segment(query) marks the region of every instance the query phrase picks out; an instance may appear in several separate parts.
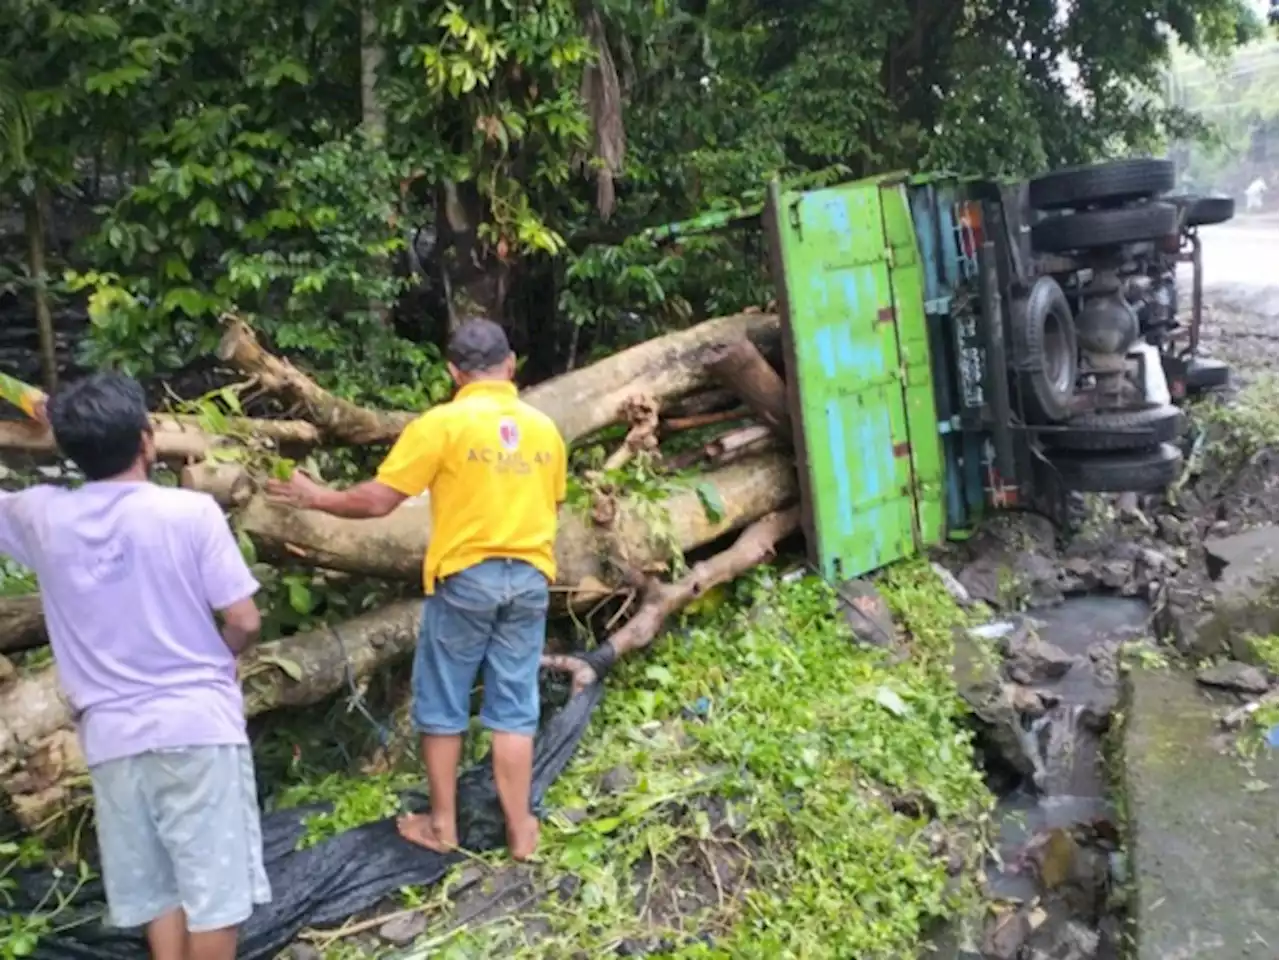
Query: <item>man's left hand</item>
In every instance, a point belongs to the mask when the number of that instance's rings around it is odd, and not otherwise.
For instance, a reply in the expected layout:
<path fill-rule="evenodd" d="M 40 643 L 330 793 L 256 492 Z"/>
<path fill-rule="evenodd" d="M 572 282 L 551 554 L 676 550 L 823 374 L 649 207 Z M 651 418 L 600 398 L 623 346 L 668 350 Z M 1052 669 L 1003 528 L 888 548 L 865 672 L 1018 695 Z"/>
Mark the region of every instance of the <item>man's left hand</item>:
<path fill-rule="evenodd" d="M 266 495 L 269 500 L 302 509 L 314 509 L 325 488 L 314 481 L 301 470 L 295 469 L 288 480 L 269 480 L 266 485 Z"/>

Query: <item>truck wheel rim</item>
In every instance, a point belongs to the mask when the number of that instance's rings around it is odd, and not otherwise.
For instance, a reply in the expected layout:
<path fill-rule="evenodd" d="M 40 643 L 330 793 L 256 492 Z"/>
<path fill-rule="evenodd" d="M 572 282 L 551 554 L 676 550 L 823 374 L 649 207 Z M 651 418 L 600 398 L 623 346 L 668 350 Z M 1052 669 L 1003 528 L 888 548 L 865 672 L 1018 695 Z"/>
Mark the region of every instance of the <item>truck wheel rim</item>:
<path fill-rule="evenodd" d="M 1074 389 L 1071 358 L 1069 354 L 1071 348 L 1069 339 L 1062 325 L 1062 321 L 1055 313 L 1051 312 L 1045 318 L 1043 361 L 1045 376 L 1056 392 L 1062 395 L 1070 394 Z"/>

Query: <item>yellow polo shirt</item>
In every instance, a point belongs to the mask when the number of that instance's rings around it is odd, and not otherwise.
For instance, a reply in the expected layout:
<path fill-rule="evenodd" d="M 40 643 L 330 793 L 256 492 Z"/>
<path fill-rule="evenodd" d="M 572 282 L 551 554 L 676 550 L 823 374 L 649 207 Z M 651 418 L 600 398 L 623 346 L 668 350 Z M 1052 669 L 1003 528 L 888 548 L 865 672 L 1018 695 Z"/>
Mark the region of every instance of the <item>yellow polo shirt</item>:
<path fill-rule="evenodd" d="M 509 558 L 529 562 L 554 582 L 556 572 L 554 551 L 558 505 L 565 498 L 567 458 L 565 445 L 552 419 L 518 399 L 515 384 L 505 381 L 478 381 L 461 388 L 451 402 L 434 407 L 413 421 L 403 432 L 378 470 L 376 480 L 409 497 L 430 491 L 432 528 L 423 568 L 424 591 L 431 595 L 436 581 L 488 559 Z"/>

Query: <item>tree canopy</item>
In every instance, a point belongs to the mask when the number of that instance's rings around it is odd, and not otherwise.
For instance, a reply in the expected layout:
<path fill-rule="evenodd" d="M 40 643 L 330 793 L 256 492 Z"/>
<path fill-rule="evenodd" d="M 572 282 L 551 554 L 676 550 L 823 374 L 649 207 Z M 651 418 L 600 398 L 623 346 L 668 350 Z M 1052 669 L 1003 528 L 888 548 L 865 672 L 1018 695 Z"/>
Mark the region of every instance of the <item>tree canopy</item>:
<path fill-rule="evenodd" d="M 1245 0 L 1174 0 L 1156 7 L 1134 0 L 898 0 L 461 0 L 423 5 L 396 0 L 183 0 L 10 0 L 0 20 L 0 203 L 27 211 L 25 231 L 68 237 L 35 265 L 27 245 L 2 252 L 0 294 L 64 303 L 86 296 L 92 321 L 83 360 L 149 373 L 168 372 L 210 352 L 223 311 L 248 313 L 279 348 L 303 357 L 331 387 L 366 401 L 397 390 L 392 406 L 428 402 L 443 390 L 437 346 L 449 323 L 477 311 L 502 319 L 536 368 L 546 373 L 652 329 L 761 301 L 768 295 L 757 240 L 732 234 L 663 244 L 627 238 L 642 229 L 757 200 L 770 177 L 822 179 L 898 168 L 1016 175 L 1129 151 L 1158 149 L 1168 137 L 1197 131 L 1193 118 L 1162 95 L 1173 46 L 1218 58 L 1262 29 Z"/>

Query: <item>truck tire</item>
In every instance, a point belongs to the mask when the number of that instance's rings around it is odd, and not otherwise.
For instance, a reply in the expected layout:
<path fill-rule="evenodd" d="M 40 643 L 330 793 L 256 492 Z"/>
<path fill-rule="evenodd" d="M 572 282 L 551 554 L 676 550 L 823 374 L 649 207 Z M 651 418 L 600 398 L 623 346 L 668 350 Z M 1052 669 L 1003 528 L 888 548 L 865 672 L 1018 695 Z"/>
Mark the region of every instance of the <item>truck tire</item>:
<path fill-rule="evenodd" d="M 1095 205 L 1115 205 L 1151 198 L 1169 191 L 1174 185 L 1174 166 L 1170 161 L 1147 158 L 1133 158 L 1114 162 L 1055 170 L 1029 182 L 1029 201 L 1032 208 L 1039 210 L 1056 210 Z"/>
<path fill-rule="evenodd" d="M 1041 253 L 1065 253 L 1070 251 L 1119 246 L 1131 243 L 1156 240 L 1176 234 L 1179 213 L 1174 205 L 1165 203 L 1152 203 L 1122 209 L 1085 211 L 1049 217 L 1035 224 L 1031 231 L 1033 247 Z"/>
<path fill-rule="evenodd" d="M 1230 197 L 1216 196 L 1186 198 L 1189 202 L 1184 221 L 1185 225 L 1193 227 L 1206 226 L 1228 222 L 1234 217 L 1234 199 Z"/>
<path fill-rule="evenodd" d="M 1028 415 L 1038 422 L 1057 423 L 1070 417 L 1078 370 L 1078 349 L 1076 331 L 1067 299 L 1059 284 L 1051 276 L 1041 276 L 1035 282 L 1028 296 L 1014 301 L 1011 316 L 1012 364 Z"/>
<path fill-rule="evenodd" d="M 1230 378 L 1230 368 L 1223 362 L 1207 358 L 1193 358 L 1188 366 L 1185 378 L 1185 383 L 1188 391 L 1194 393 L 1226 386 Z"/>
<path fill-rule="evenodd" d="M 1067 489 L 1082 492 L 1132 492 L 1141 493 L 1161 491 L 1177 480 L 1182 470 L 1183 460 L 1182 452 L 1175 446 L 1165 443 L 1151 449 L 1105 454 L 1052 454 L 1048 462 L 1057 471 L 1060 481 Z"/>
<path fill-rule="evenodd" d="M 1163 443 L 1177 442 L 1185 427 L 1185 417 L 1177 407 L 1166 404 L 1135 410 L 1096 412 L 1078 415 L 1067 421 L 1064 429 L 1042 434 L 1044 443 L 1057 449 L 1094 452 L 1148 449 Z"/>

